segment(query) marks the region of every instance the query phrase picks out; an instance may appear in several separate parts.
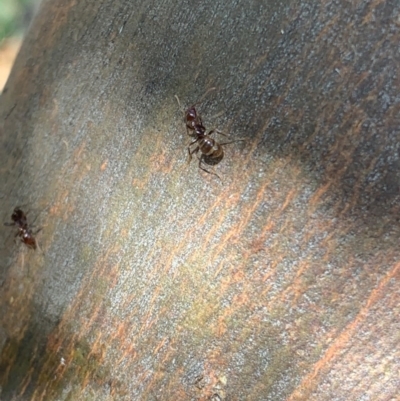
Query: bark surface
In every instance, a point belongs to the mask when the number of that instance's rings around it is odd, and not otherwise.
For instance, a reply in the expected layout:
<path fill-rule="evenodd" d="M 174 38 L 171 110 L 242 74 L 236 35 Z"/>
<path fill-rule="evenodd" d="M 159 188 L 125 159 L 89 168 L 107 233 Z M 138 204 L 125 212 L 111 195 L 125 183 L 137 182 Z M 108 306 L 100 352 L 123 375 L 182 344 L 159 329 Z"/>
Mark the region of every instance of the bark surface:
<path fill-rule="evenodd" d="M 399 127 L 400 3 L 394 0 L 316 1 L 212 1 L 44 0 L 25 40 L 1 99 L 0 200 L 3 221 L 8 223 L 14 206 L 29 210 L 28 219 L 42 230 L 37 237 L 41 250 L 33 251 L 13 239 L 16 228 L 0 227 L 0 400 L 245 400 L 327 401 L 398 400 L 400 359 L 400 247 L 400 143 Z M 190 142 L 183 121 L 183 109 L 199 101 L 196 106 L 207 129 L 218 128 L 230 138 L 216 135 L 217 141 L 246 140 L 224 146 L 225 156 L 218 164 L 205 167 L 222 178 L 200 171 L 196 159 L 187 165 L 187 147 Z"/>

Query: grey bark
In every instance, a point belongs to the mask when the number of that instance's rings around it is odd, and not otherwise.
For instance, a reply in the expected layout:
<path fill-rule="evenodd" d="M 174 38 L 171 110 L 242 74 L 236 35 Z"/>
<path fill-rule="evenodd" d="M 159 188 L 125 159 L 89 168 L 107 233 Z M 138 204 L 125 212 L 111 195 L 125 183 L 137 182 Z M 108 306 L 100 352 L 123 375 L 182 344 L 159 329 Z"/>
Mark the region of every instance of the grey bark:
<path fill-rule="evenodd" d="M 32 251 L 12 239 L 16 229 L 0 228 L 0 387 L 1 400 L 112 400 L 398 400 L 400 272 L 399 229 L 400 168 L 399 117 L 400 5 L 395 1 L 207 1 L 198 2 L 80 1 L 44 1 L 28 34 L 1 99 L 0 200 L 3 219 L 8 222 L 13 208 L 19 204 L 42 231 L 37 235 L 41 250 Z M 206 166 L 222 178 L 200 171 L 195 160 L 187 165 L 188 138 L 183 121 L 183 110 L 201 100 L 196 106 L 207 129 L 218 128 L 232 140 L 246 139 L 224 147 L 226 156 L 216 166 Z"/>

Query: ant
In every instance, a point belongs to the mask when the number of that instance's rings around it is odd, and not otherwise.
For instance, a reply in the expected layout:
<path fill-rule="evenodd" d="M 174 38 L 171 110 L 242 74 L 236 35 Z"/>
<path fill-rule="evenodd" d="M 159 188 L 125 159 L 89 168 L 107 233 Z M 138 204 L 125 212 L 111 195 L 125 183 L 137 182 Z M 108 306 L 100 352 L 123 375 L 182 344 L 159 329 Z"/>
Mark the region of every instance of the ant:
<path fill-rule="evenodd" d="M 238 140 L 222 143 L 217 142 L 212 136 L 215 132 L 224 136 L 228 136 L 216 129 L 211 130 L 207 132 L 205 127 L 202 122 L 201 116 L 197 112 L 194 104 L 185 111 L 185 117 L 184 119 L 188 136 L 195 138 L 193 142 L 188 145 L 189 164 L 194 153 L 202 152 L 199 161 L 199 168 L 207 173 L 215 175 L 222 181 L 218 174 L 209 171 L 202 166 L 202 162 L 211 165 L 216 165 L 224 158 L 224 152 L 222 146 L 244 140 Z M 176 95 L 176 97 L 180 106 L 179 98 Z M 192 149 L 192 145 L 196 145 L 196 147 Z"/>
<path fill-rule="evenodd" d="M 10 223 L 4 223 L 5 226 L 17 226 L 18 230 L 14 237 L 19 236 L 24 244 L 29 248 L 36 250 L 38 245 L 36 240 L 34 236 L 41 230 L 41 228 L 37 231 L 34 234 L 30 228 L 29 228 L 26 215 L 19 207 L 15 207 L 15 208 L 11 216 L 12 222 Z"/>

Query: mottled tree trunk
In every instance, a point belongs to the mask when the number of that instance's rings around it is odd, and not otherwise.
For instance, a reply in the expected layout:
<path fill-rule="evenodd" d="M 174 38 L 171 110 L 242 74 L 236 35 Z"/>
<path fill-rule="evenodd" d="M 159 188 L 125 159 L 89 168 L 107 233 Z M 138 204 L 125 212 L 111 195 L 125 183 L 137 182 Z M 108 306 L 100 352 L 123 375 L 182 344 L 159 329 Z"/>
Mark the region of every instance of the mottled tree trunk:
<path fill-rule="evenodd" d="M 400 6 L 398 1 L 211 1 L 45 0 L 26 38 L 0 102 L 1 131 L 0 200 L 3 221 L 8 222 L 15 205 L 29 211 L 28 220 L 44 230 L 36 235 L 41 249 L 33 251 L 13 239 L 16 228 L 0 228 L 0 400 L 254 400 L 321 401 L 398 400 L 400 359 L 400 283 L 399 212 L 400 162 L 399 125 Z M 217 141 L 246 140 L 224 146 L 225 156 L 217 165 L 204 165 L 219 178 L 200 170 L 196 158 L 188 165 L 187 147 L 191 140 L 184 127 L 183 110 L 200 100 L 196 107 L 206 128 L 218 128 L 230 138 L 216 135 Z"/>

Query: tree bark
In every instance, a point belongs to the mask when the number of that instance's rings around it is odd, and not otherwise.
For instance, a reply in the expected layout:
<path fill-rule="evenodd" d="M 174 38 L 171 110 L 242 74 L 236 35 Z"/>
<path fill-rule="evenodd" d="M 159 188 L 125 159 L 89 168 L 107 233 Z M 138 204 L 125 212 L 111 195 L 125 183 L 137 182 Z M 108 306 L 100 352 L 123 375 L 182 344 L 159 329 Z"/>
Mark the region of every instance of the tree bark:
<path fill-rule="evenodd" d="M 13 239 L 16 229 L 4 226 L 0 231 L 0 350 L 0 399 L 5 400 L 339 400 L 399 400 L 400 208 L 399 74 L 400 9 L 397 1 L 217 1 L 194 2 L 106 0 L 44 0 L 25 40 L 0 101 L 1 133 L 1 208 L 4 221 L 9 222 L 13 208 L 18 205 L 28 212 L 28 221 L 43 230 L 36 235 L 40 248 L 34 252 Z M 199 169 L 196 158 L 188 165 L 187 147 L 190 142 L 183 120 L 185 108 L 195 103 L 206 129 L 218 129 L 230 137 L 214 136 L 220 143 L 244 139 L 224 146 L 225 157 L 216 165 L 204 164 L 210 175 Z"/>

